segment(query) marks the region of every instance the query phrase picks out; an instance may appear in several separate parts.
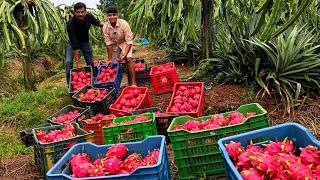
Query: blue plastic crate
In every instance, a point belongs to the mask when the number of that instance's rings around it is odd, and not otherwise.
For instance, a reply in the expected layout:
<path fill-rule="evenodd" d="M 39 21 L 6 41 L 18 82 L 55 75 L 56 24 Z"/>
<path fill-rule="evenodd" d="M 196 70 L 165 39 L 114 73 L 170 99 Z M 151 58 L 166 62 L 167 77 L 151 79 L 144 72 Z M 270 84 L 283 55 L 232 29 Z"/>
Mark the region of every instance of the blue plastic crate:
<path fill-rule="evenodd" d="M 241 145 L 245 147 L 250 144 L 250 140 L 257 144 L 267 143 L 269 140 L 274 141 L 281 141 L 287 138 L 293 141 L 296 148 L 304 147 L 308 145 L 312 145 L 320 148 L 320 143 L 314 136 L 309 129 L 306 128 L 299 124 L 295 123 L 287 123 L 279 125 L 249 132 L 237 135 L 227 137 L 223 138 L 218 141 L 219 149 L 223 157 L 224 162 L 225 166 L 225 173 L 228 180 L 241 180 L 243 179 L 233 164 L 226 150 L 225 145 L 232 141 L 241 143 Z"/>
<path fill-rule="evenodd" d="M 107 65 L 103 64 L 98 67 L 98 72 L 97 77 L 101 74 L 102 69 L 104 69 L 108 67 L 111 67 L 113 69 L 115 68 L 117 70 L 115 80 L 112 82 L 102 83 L 98 83 L 96 78 L 95 77 L 94 83 L 94 87 L 101 88 L 106 88 L 111 87 L 115 88 L 117 95 L 120 91 L 120 87 L 122 78 L 122 72 L 120 66 L 119 68 L 119 63 L 111 63 Z"/>
<path fill-rule="evenodd" d="M 154 179 L 163 180 L 170 180 L 171 176 L 169 164 L 168 157 L 165 144 L 165 137 L 161 135 L 156 136 L 150 136 L 144 140 L 139 142 L 129 143 L 124 143 L 128 148 L 129 152 L 136 152 L 142 154 L 144 157 L 149 152 L 153 150 L 158 148 L 160 149 L 158 163 L 152 166 L 147 166 L 138 168 L 130 174 L 122 175 L 114 175 L 98 177 L 76 178 L 79 179 L 93 180 L 100 179 L 113 179 L 130 180 L 128 179 L 137 180 L 151 180 L 149 179 L 156 180 Z M 82 152 L 86 153 L 90 156 L 91 160 L 94 160 L 102 157 L 106 154 L 107 150 L 111 145 L 97 145 L 90 143 L 82 143 L 74 146 L 48 171 L 47 176 L 47 180 L 68 180 L 73 178 L 69 174 L 69 161 L 72 155 Z"/>

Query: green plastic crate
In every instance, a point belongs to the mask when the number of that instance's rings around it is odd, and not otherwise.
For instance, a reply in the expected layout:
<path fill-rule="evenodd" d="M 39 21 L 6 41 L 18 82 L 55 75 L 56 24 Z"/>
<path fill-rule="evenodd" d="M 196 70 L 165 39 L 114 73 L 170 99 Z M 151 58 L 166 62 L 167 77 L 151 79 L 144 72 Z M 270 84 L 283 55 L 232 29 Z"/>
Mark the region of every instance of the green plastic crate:
<path fill-rule="evenodd" d="M 41 130 L 45 132 L 49 132 L 51 130 L 63 129 L 64 125 L 57 125 L 32 129 L 32 133 L 34 138 L 34 154 L 35 164 L 39 172 L 45 177 L 48 170 L 69 150 L 71 146 L 77 143 L 88 142 L 93 142 L 94 140 L 94 136 L 92 131 L 88 132 L 80 128 L 78 124 L 76 123 L 72 123 L 75 128 L 76 132 L 76 136 L 72 138 L 65 140 L 62 141 L 43 144 L 41 144 L 38 140 L 36 136 L 36 131 Z"/>
<path fill-rule="evenodd" d="M 141 116 L 149 116 L 151 119 L 151 121 L 138 123 L 134 124 L 124 125 L 115 126 L 111 127 L 105 127 L 103 128 L 104 134 L 104 143 L 107 144 L 121 143 L 128 142 L 133 142 L 142 140 L 149 136 L 153 135 L 157 135 L 157 131 L 155 117 L 153 113 L 146 113 Z M 135 118 L 138 115 L 131 115 L 133 116 L 119 117 L 115 118 L 112 122 L 117 123 L 128 121 Z"/>
<path fill-rule="evenodd" d="M 181 116 L 174 119 L 167 130 L 168 131 L 174 153 L 175 163 L 178 168 L 180 179 L 192 179 L 225 173 L 224 172 L 224 166 L 222 157 L 220 153 L 217 141 L 222 138 L 225 137 L 262 128 L 269 127 L 267 111 L 261 107 L 258 103 L 253 103 L 240 106 L 236 111 L 242 113 L 255 112 L 256 115 L 247 119 L 241 124 L 233 125 L 211 130 L 206 130 L 194 132 L 190 132 L 185 130 L 172 130 L 175 125 L 181 125 L 191 119 L 198 121 L 210 119 L 213 115 L 196 118 L 189 116 Z M 231 112 L 227 112 L 222 115 L 227 115 Z"/>

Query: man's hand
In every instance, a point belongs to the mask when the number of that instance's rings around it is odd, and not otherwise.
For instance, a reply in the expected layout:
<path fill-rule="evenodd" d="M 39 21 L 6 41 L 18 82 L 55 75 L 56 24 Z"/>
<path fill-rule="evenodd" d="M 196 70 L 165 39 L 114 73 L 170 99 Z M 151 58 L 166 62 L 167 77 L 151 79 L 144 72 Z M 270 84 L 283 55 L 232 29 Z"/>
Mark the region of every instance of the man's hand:
<path fill-rule="evenodd" d="M 74 50 L 73 52 L 75 64 L 76 64 L 76 68 L 81 68 L 82 66 L 79 59 L 80 59 L 80 51 L 78 50 Z"/>
<path fill-rule="evenodd" d="M 76 68 L 81 68 L 82 66 L 81 62 L 79 60 L 75 60 Z"/>

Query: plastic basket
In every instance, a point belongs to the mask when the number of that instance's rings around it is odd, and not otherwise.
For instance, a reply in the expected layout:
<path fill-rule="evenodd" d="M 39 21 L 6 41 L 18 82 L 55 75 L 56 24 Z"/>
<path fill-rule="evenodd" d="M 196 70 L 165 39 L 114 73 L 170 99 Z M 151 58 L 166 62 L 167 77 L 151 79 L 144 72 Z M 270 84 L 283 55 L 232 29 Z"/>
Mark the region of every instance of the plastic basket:
<path fill-rule="evenodd" d="M 274 126 L 253 131 L 223 138 L 218 141 L 219 149 L 223 157 L 224 162 L 225 166 L 225 171 L 227 179 L 238 180 L 242 180 L 242 177 L 233 164 L 228 154 L 224 145 L 230 143 L 230 141 L 241 142 L 241 146 L 247 146 L 252 139 L 254 143 L 262 144 L 260 143 L 267 143 L 269 140 L 274 141 L 281 141 L 287 138 L 293 141 L 294 144 L 297 150 L 301 147 L 305 147 L 308 145 L 312 145 L 320 148 L 320 143 L 314 136 L 309 129 L 306 128 L 299 124 L 295 123 L 286 123 L 280 125 Z"/>
<path fill-rule="evenodd" d="M 64 123 L 54 122 L 52 119 L 61 115 L 66 114 L 69 112 L 76 110 L 78 110 L 80 114 L 77 118 L 76 116 L 73 120 L 65 123 L 75 122 L 79 122 L 78 123 L 82 120 L 88 118 L 92 113 L 91 108 L 87 106 L 81 107 L 76 107 L 72 105 L 67 105 L 57 112 L 48 117 L 48 122 L 52 124 L 59 125 L 66 124 Z"/>
<path fill-rule="evenodd" d="M 152 107 L 152 98 L 147 87 L 136 87 L 128 86 L 123 89 L 120 95 L 116 101 L 114 103 L 110 105 L 110 113 L 113 114 L 118 117 L 121 116 L 127 116 L 131 115 L 131 112 L 121 110 L 116 108 L 116 105 L 120 103 L 120 100 L 124 94 L 126 94 L 130 91 L 136 89 L 143 90 L 144 92 L 144 96 L 138 106 L 132 110 L 142 109 Z"/>
<path fill-rule="evenodd" d="M 112 120 L 116 117 L 113 115 L 105 115 L 109 117 L 108 118 L 99 122 L 95 123 L 88 123 L 84 121 L 82 121 L 82 126 L 84 130 L 89 131 L 91 131 L 90 130 L 94 132 L 94 143 L 99 145 L 103 145 L 104 143 L 104 138 L 103 127 L 108 125 L 114 121 Z"/>
<path fill-rule="evenodd" d="M 104 143 L 107 144 L 119 143 L 128 142 L 133 142 L 142 140 L 147 137 L 151 135 L 156 135 L 157 133 L 155 118 L 153 113 L 148 113 L 141 115 L 144 116 L 148 116 L 152 119 L 150 121 L 133 124 L 123 125 L 114 126 L 110 127 L 105 127 L 103 128 L 104 134 Z M 114 119 L 113 123 L 118 123 L 128 121 L 135 118 L 138 115 L 132 115 L 134 116 L 119 117 Z"/>
<path fill-rule="evenodd" d="M 71 69 L 70 72 L 69 90 L 69 93 L 71 97 L 77 92 L 79 91 L 74 90 L 71 85 L 72 79 L 72 72 L 81 72 L 79 71 L 90 72 L 91 74 L 91 81 L 90 85 L 93 85 L 93 70 L 91 66 L 83 66 L 85 67 Z"/>
<path fill-rule="evenodd" d="M 108 67 L 111 67 L 112 69 L 116 69 L 116 71 L 115 80 L 113 82 L 99 83 L 98 84 L 97 79 L 95 79 L 94 83 L 94 87 L 101 88 L 106 88 L 111 87 L 115 88 L 116 93 L 118 93 L 120 92 L 120 88 L 122 77 L 122 72 L 119 66 L 119 63 L 111 63 L 107 65 L 100 65 L 98 68 L 98 77 L 101 73 L 102 69 L 104 69 Z"/>
<path fill-rule="evenodd" d="M 166 137 L 166 141 L 169 142 L 170 142 L 169 136 L 168 135 L 167 130 L 171 123 L 174 118 L 180 116 L 178 115 L 171 115 L 169 116 L 158 116 L 160 117 L 155 116 L 156 124 L 158 132 L 158 134 L 165 135 Z M 132 112 L 133 115 L 143 114 L 146 113 L 159 112 L 163 112 L 161 108 L 157 107 L 152 107 L 154 108 L 149 108 L 137 110 Z"/>
<path fill-rule="evenodd" d="M 133 62 L 136 63 L 140 62 L 144 64 L 145 66 L 144 70 L 143 70 L 144 72 L 147 68 L 148 70 L 147 64 L 145 58 L 133 58 Z M 140 71 L 135 71 L 138 72 Z"/>
<path fill-rule="evenodd" d="M 172 147 L 174 154 L 175 162 L 178 168 L 180 179 L 198 178 L 210 175 L 220 174 L 224 172 L 224 167 L 223 160 L 219 151 L 217 141 L 221 138 L 228 136 L 262 128 L 269 126 L 267 112 L 258 103 L 253 103 L 240 106 L 236 111 L 241 113 L 256 112 L 255 116 L 248 118 L 242 123 L 210 130 L 206 130 L 194 132 L 190 132 L 186 130 L 172 130 L 175 125 L 181 125 L 190 119 L 198 121 L 209 120 L 213 116 L 206 116 L 198 118 L 193 118 L 189 116 L 183 116 L 174 118 L 168 129 L 169 136 L 171 141 Z M 227 112 L 223 115 L 226 115 L 230 112 Z"/>
<path fill-rule="evenodd" d="M 173 91 L 171 99 L 168 107 L 167 108 L 166 112 L 171 114 L 188 115 L 194 117 L 199 117 L 204 115 L 204 106 L 205 102 L 204 91 L 204 83 L 202 82 L 182 82 L 180 83 L 176 83 L 174 86 L 174 91 Z M 171 111 L 171 108 L 174 104 L 174 99 L 176 92 L 180 86 L 186 86 L 187 88 L 189 87 L 200 86 L 201 90 L 202 90 L 200 95 L 201 97 L 201 99 L 197 108 L 196 112 L 175 112 Z"/>
<path fill-rule="evenodd" d="M 61 125 L 59 125 L 37 128 L 33 129 L 32 132 L 34 139 L 35 142 L 34 147 L 35 163 L 37 168 L 41 174 L 45 177 L 46 173 L 70 148 L 73 145 L 77 143 L 88 142 L 93 142 L 93 132 L 88 132 L 80 128 L 78 124 L 76 123 L 72 123 L 75 128 L 76 132 L 76 136 L 72 138 L 66 140 L 44 144 L 43 144 L 39 142 L 37 137 L 36 136 L 36 131 L 41 130 L 45 132 L 49 132 L 50 130 L 61 129 L 65 126 Z"/>
<path fill-rule="evenodd" d="M 131 180 L 167 180 L 171 179 L 170 167 L 169 166 L 168 156 L 165 144 L 165 136 L 151 136 L 140 142 L 127 143 L 123 143 L 128 147 L 130 153 L 134 152 L 142 154 L 144 156 L 149 152 L 155 149 L 159 149 L 159 157 L 158 162 L 156 165 L 141 167 L 138 168 L 130 174 L 118 175 L 114 175 L 97 177 L 93 177 L 81 178 L 86 180 L 103 179 L 108 179 Z M 111 145 L 100 145 L 100 146 L 90 143 L 82 143 L 76 145 L 69 150 L 56 164 L 47 174 L 47 180 L 68 180 L 73 178 L 70 176 L 69 165 L 69 161 L 72 155 L 83 152 L 89 155 L 92 161 L 103 156 L 106 154 L 107 150 Z"/>
<path fill-rule="evenodd" d="M 175 66 L 173 62 L 172 62 L 161 65 L 152 67 L 150 72 L 150 76 L 151 82 L 153 89 L 154 93 L 158 95 L 159 94 L 167 93 L 168 92 L 172 92 L 174 87 L 174 84 L 178 82 L 179 80 Z M 170 70 L 160 73 L 155 73 L 155 69 L 159 68 L 159 66 L 167 65 L 167 64 L 171 65 L 173 68 L 174 69 Z"/>
<path fill-rule="evenodd" d="M 34 145 L 34 140 L 32 132 L 32 129 L 25 129 L 27 130 L 20 131 L 20 139 L 24 144 L 27 147 Z M 47 123 L 46 124 L 42 124 L 37 126 L 38 127 L 34 127 L 37 128 L 50 126 L 53 124 Z"/>
<path fill-rule="evenodd" d="M 110 104 L 114 102 L 116 98 L 116 93 L 115 89 L 111 87 L 105 88 L 95 88 L 91 86 L 86 86 L 78 92 L 72 96 L 72 98 L 75 104 L 78 106 L 84 107 L 89 106 L 91 107 L 93 112 L 96 113 L 109 114 L 109 108 Z M 80 94 L 89 91 L 87 90 L 92 88 L 95 89 L 107 90 L 108 92 L 106 96 L 100 101 L 91 102 L 85 101 L 80 101 L 79 98 Z"/>
<path fill-rule="evenodd" d="M 108 179 L 139 180 L 147 180 L 151 179 L 158 180 L 164 180 L 171 179 L 171 176 L 169 163 L 168 156 L 165 144 L 165 140 L 164 136 L 150 136 L 142 141 L 138 142 L 128 143 L 124 143 L 128 148 L 130 153 L 136 152 L 141 154 L 144 156 L 149 152 L 155 149 L 159 149 L 159 156 L 158 163 L 154 165 L 141 167 L 138 168 L 130 174 L 116 175 L 93 177 L 81 178 L 86 180 L 99 179 Z M 47 180 L 62 180 L 73 179 L 70 175 L 69 166 L 69 161 L 72 155 L 83 152 L 89 155 L 92 160 L 103 157 L 106 154 L 107 150 L 111 145 L 100 145 L 100 146 L 90 143 L 82 143 L 74 146 L 65 154 L 47 174 Z"/>

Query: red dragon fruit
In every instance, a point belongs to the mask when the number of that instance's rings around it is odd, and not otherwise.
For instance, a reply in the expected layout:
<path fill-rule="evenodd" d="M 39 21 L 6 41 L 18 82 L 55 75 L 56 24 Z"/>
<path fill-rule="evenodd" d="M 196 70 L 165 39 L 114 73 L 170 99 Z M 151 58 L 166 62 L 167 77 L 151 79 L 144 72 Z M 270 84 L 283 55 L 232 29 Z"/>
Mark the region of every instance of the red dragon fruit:
<path fill-rule="evenodd" d="M 304 148 L 300 148 L 301 152 L 300 156 L 301 160 L 302 163 L 308 166 L 308 165 L 312 165 L 312 166 L 316 167 L 316 165 L 320 164 L 320 154 L 317 147 L 309 145 L 310 146 L 308 146 Z"/>
<path fill-rule="evenodd" d="M 229 114 L 230 124 L 239 124 L 243 122 L 245 117 L 244 116 L 242 113 L 236 112 L 232 112 Z"/>
<path fill-rule="evenodd" d="M 144 157 L 142 161 L 143 161 L 143 165 L 146 166 L 153 165 L 157 164 L 157 163 L 159 156 L 159 149 L 155 149 L 155 150 L 149 153 L 148 154 L 146 157 Z"/>
<path fill-rule="evenodd" d="M 124 162 L 123 169 L 129 172 L 130 173 L 142 165 L 142 158 L 140 154 L 134 153 L 132 154 L 125 159 Z"/>
<path fill-rule="evenodd" d="M 113 174 L 118 174 L 121 169 L 123 165 L 123 162 L 114 156 L 115 157 L 112 157 L 106 160 L 104 164 L 104 168 L 108 173 Z"/>
<path fill-rule="evenodd" d="M 289 176 L 288 170 L 283 170 L 279 171 L 276 175 L 269 179 L 276 180 L 286 180 L 290 179 L 290 174 Z"/>
<path fill-rule="evenodd" d="M 201 129 L 201 122 L 193 120 L 191 120 L 187 121 L 184 125 L 184 128 L 187 130 L 192 131 L 196 131 Z"/>
<path fill-rule="evenodd" d="M 264 153 L 264 150 L 259 146 L 252 144 L 251 144 L 246 147 L 246 151 L 250 151 L 260 153 L 262 153 L 260 154 Z"/>
<path fill-rule="evenodd" d="M 296 164 L 296 163 L 300 162 L 300 158 L 296 156 L 293 154 L 279 153 L 277 157 L 278 160 L 281 165 L 282 166 L 286 168 L 290 167 L 292 164 Z"/>
<path fill-rule="evenodd" d="M 237 168 L 241 170 L 242 169 L 247 169 L 251 167 L 252 167 L 251 162 L 251 161 L 250 157 L 254 156 L 254 153 L 250 151 L 246 151 L 244 152 L 238 156 L 238 161 L 236 165 Z"/>
<path fill-rule="evenodd" d="M 90 163 L 90 158 L 88 154 L 84 153 L 77 153 L 79 154 L 72 155 L 70 162 L 71 169 L 72 169 L 77 166 L 78 166 L 83 163 Z"/>
<path fill-rule="evenodd" d="M 312 173 L 310 169 L 310 168 L 305 165 L 301 163 L 297 163 L 292 165 L 289 167 L 289 173 L 291 177 L 292 180 L 310 180 L 308 179 L 312 180 L 313 179 L 312 177 Z"/>
<path fill-rule="evenodd" d="M 281 151 L 284 153 L 294 153 L 295 149 L 294 150 L 294 145 L 292 140 L 288 140 L 287 137 L 285 140 L 281 142 Z"/>
<path fill-rule="evenodd" d="M 266 147 L 264 149 L 265 153 L 267 153 L 271 155 L 275 155 L 281 152 L 281 142 L 274 142 L 270 141 L 270 143 L 266 145 Z"/>
<path fill-rule="evenodd" d="M 318 165 L 314 170 L 313 172 L 315 176 L 320 177 L 320 165 Z"/>
<path fill-rule="evenodd" d="M 77 178 L 79 178 L 88 177 L 89 175 L 90 170 L 94 167 L 93 166 L 90 162 L 85 162 L 87 163 L 82 163 L 75 166 L 74 167 L 72 170 L 73 174 L 72 177 Z"/>
<path fill-rule="evenodd" d="M 243 152 L 244 152 L 244 148 L 242 147 L 240 142 L 237 143 L 233 141 L 232 141 L 228 144 L 226 144 L 226 149 L 230 157 L 234 158 L 232 159 L 237 159 L 239 155 Z"/>
<path fill-rule="evenodd" d="M 104 176 L 105 174 L 105 173 L 102 166 L 97 166 L 93 165 L 92 168 L 89 169 L 88 174 L 89 172 L 89 177 L 91 177 Z"/>
<path fill-rule="evenodd" d="M 268 175 L 272 176 L 276 175 L 279 171 L 281 166 L 279 162 L 277 160 L 275 156 L 272 156 L 268 154 L 260 154 L 258 152 L 251 162 L 254 168 L 255 167 L 260 172 L 264 174 L 268 174 Z"/>
<path fill-rule="evenodd" d="M 244 170 L 240 172 L 240 173 L 244 180 L 262 180 L 264 179 L 263 175 L 259 174 L 259 172 L 252 168 L 249 169 L 245 170 Z"/>
<path fill-rule="evenodd" d="M 108 147 L 108 150 L 106 154 L 106 157 L 110 158 L 111 157 L 115 157 L 119 159 L 121 159 L 128 153 L 128 149 L 125 145 L 121 144 L 114 144 L 116 145 L 112 145 L 109 149 Z"/>

